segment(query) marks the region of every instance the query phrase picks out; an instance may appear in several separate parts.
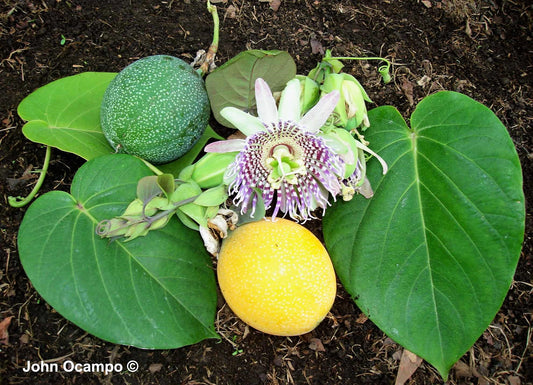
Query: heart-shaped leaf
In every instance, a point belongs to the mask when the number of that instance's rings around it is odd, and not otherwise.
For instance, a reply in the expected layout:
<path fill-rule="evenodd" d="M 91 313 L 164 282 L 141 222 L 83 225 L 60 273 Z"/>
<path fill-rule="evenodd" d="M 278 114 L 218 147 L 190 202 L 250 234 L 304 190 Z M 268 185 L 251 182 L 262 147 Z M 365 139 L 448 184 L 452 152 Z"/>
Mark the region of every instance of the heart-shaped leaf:
<path fill-rule="evenodd" d="M 149 168 L 140 160 L 128 155 L 115 154 L 96 158 L 84 164 L 74 177 L 70 194 L 54 190 L 38 198 L 29 208 L 19 229 L 18 242 L 21 261 L 30 280 L 41 296 L 63 316 L 91 334 L 111 342 L 145 348 L 169 349 L 195 343 L 203 339 L 218 337 L 213 328 L 216 306 L 216 283 L 210 260 L 198 233 L 187 228 L 175 217 L 162 229 L 126 243 L 102 239 L 95 234 L 95 226 L 99 221 L 120 215 L 130 202 L 135 199 L 137 182 L 143 177 L 151 175 Z"/>
<path fill-rule="evenodd" d="M 21 118 L 28 121 L 23 128 L 23 133 L 29 140 L 58 148 L 63 151 L 76 154 L 87 160 L 98 156 L 113 153 L 112 149 L 102 132 L 100 125 L 100 107 L 103 95 L 110 81 L 115 77 L 117 73 L 97 72 L 86 72 L 56 80 L 38 89 L 25 98 L 18 106 L 18 113 Z"/>
<path fill-rule="evenodd" d="M 424 99 L 413 113 L 410 129 L 394 107 L 379 107 L 369 112 L 371 126 L 365 134 L 371 145 L 389 164 L 389 173 L 383 177 L 378 161 L 370 160 L 367 174 L 375 191 L 374 197 L 367 200 L 358 195 L 350 202 L 339 202 L 327 211 L 323 223 L 325 241 L 341 281 L 360 307 L 376 325 L 397 342 L 434 365 L 445 379 L 453 364 L 469 349 L 488 326 L 501 306 L 515 272 L 523 238 L 525 213 L 521 168 L 515 149 L 505 127 L 489 109 L 464 95 L 452 92 L 440 92 Z"/>
<path fill-rule="evenodd" d="M 270 51 L 256 50 L 248 50 L 237 55 L 208 75 L 206 79 L 206 87 L 214 116 L 218 122 L 228 127 L 233 127 L 230 122 L 225 119 L 219 113 L 224 107 L 231 106 L 250 112 L 255 106 L 255 80 L 262 77 L 268 84 L 273 92 L 282 91 L 287 82 L 296 76 L 296 66 L 294 60 L 287 52 L 274 50 Z"/>

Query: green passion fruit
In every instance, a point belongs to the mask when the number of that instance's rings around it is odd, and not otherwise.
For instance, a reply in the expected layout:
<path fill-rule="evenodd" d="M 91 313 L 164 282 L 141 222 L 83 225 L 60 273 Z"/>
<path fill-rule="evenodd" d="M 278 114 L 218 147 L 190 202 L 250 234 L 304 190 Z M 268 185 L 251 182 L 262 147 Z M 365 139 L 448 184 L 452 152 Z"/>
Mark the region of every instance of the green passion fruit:
<path fill-rule="evenodd" d="M 104 95 L 101 107 L 101 127 L 106 138 L 116 151 L 137 156 L 155 164 L 167 163 L 180 157 L 190 150 L 202 135 L 208 123 L 210 112 L 209 100 L 202 77 L 185 61 L 169 55 L 154 55 L 137 60 L 126 67 L 111 81 Z"/>

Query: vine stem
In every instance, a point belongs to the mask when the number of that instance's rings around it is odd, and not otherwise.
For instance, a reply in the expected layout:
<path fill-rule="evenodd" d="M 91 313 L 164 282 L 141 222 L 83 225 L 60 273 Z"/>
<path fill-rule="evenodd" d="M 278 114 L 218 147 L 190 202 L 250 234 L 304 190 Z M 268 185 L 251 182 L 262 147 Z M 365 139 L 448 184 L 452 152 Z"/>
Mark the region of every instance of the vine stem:
<path fill-rule="evenodd" d="M 199 193 L 198 195 L 176 202 L 173 203 L 174 207 L 173 209 L 170 209 L 162 211 L 152 216 L 148 217 L 144 217 L 144 221 L 145 221 L 150 225 L 157 220 L 162 218 L 168 215 L 170 215 L 177 211 L 180 207 L 193 202 L 201 195 Z"/>
<path fill-rule="evenodd" d="M 22 207 L 26 205 L 33 199 L 40 189 L 44 181 L 48 168 L 50 162 L 51 152 L 51 146 L 46 146 L 46 150 L 45 157 L 42 169 L 41 169 L 39 177 L 34 187 L 27 197 L 23 198 L 10 196 L 8 198 L 8 202 L 10 206 L 18 208 Z"/>
<path fill-rule="evenodd" d="M 386 64 L 378 68 L 378 72 L 380 73 L 385 84 L 389 83 L 391 81 L 390 70 L 391 62 L 385 58 L 379 57 L 329 57 L 327 56 L 323 58 L 323 61 L 336 60 L 379 60 L 385 62 Z"/>

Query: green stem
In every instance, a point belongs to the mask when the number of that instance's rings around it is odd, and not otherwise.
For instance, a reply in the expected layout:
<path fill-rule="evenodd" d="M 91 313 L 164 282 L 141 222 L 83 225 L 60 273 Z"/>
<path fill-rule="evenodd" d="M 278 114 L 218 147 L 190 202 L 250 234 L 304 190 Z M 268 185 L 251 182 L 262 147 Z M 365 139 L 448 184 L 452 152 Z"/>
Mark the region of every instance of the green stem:
<path fill-rule="evenodd" d="M 210 13 L 211 13 L 213 20 L 214 28 L 213 33 L 213 37 L 212 41 L 211 46 L 214 46 L 218 48 L 219 40 L 219 18 L 217 10 L 217 7 L 211 4 L 209 0 L 207 2 L 207 8 Z"/>
<path fill-rule="evenodd" d="M 336 60 L 377 60 L 384 61 L 386 64 L 378 68 L 379 73 L 380 73 L 385 84 L 389 83 L 391 80 L 390 74 L 390 70 L 391 62 L 385 58 L 379 57 L 330 57 L 327 56 L 323 58 L 323 61 Z"/>
<path fill-rule="evenodd" d="M 28 196 L 24 198 L 19 197 L 15 197 L 9 196 L 8 198 L 8 202 L 10 206 L 19 208 L 26 205 L 33 199 L 40 189 L 44 181 L 48 168 L 50 162 L 51 152 L 51 147 L 47 145 L 45 157 L 42 169 L 41 169 L 39 177 L 34 187 Z"/>
<path fill-rule="evenodd" d="M 150 225 L 157 220 L 162 218 L 168 215 L 170 215 L 177 211 L 180 207 L 193 202 L 200 196 L 198 195 L 191 197 L 178 202 L 173 202 L 174 208 L 162 211 L 152 216 L 146 217 L 144 217 L 142 221 L 146 221 Z"/>
<path fill-rule="evenodd" d="M 163 172 L 159 169 L 149 162 L 139 157 L 137 158 L 144 162 L 147 167 L 156 175 L 158 175 L 158 176 L 163 174 Z"/>
<path fill-rule="evenodd" d="M 219 18 L 216 6 L 212 5 L 209 0 L 207 2 L 207 10 L 211 13 L 213 21 L 213 37 L 212 42 L 207 52 L 206 57 L 204 62 L 198 70 L 201 76 L 205 75 L 209 72 L 211 63 L 214 63 L 215 56 L 218 50 L 219 38 Z"/>

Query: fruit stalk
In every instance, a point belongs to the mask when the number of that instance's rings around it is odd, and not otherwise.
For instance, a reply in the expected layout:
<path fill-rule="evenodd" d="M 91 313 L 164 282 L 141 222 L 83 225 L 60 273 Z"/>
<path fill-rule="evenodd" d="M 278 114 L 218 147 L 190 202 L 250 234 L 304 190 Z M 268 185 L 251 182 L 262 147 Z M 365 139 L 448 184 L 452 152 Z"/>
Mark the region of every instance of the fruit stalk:
<path fill-rule="evenodd" d="M 207 2 L 207 10 L 211 13 L 213 20 L 213 37 L 212 42 L 206 54 L 205 62 L 200 66 L 199 71 L 202 76 L 203 76 L 209 72 L 211 66 L 214 62 L 215 57 L 218 49 L 219 39 L 219 19 L 217 9 L 217 7 L 211 4 L 209 0 Z"/>

